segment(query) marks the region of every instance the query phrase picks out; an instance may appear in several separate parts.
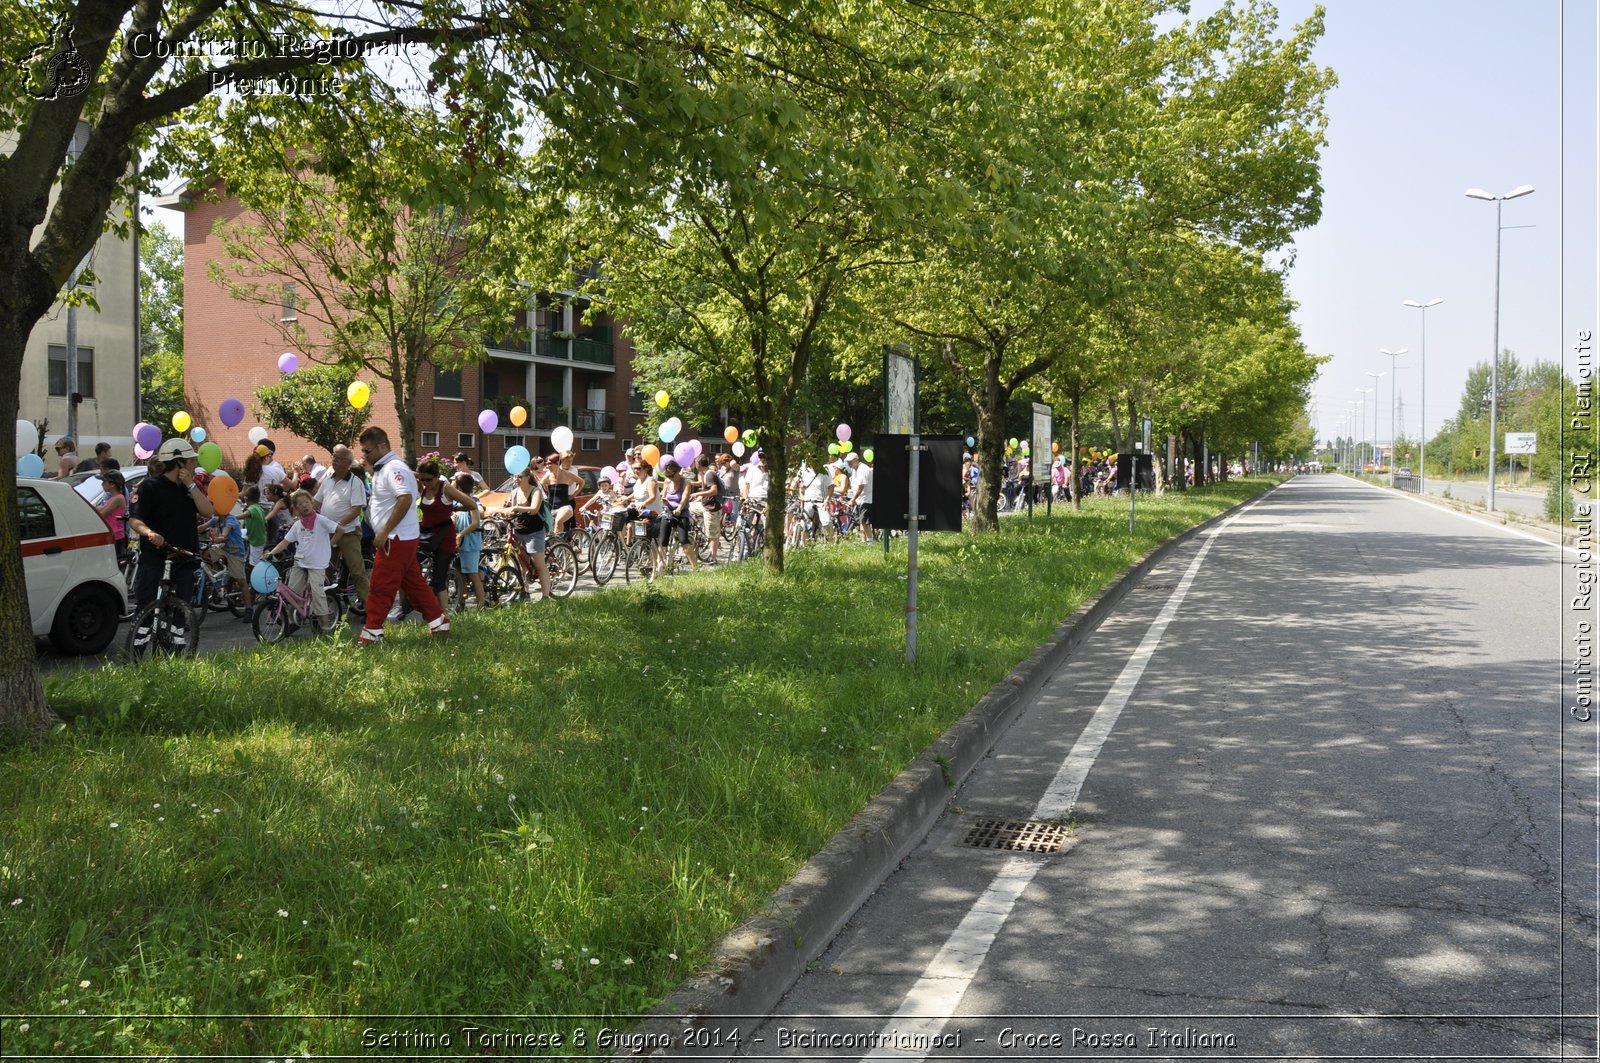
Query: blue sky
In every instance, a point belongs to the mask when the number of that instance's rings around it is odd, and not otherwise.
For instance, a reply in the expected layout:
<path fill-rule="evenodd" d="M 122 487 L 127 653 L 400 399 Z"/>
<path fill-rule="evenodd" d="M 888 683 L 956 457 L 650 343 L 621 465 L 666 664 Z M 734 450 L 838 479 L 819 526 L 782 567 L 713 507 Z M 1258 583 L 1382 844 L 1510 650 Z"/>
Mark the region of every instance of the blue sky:
<path fill-rule="evenodd" d="M 1427 312 L 1426 417 L 1430 434 L 1456 411 L 1468 370 L 1493 350 L 1495 206 L 1463 195 L 1472 186 L 1500 195 L 1530 183 L 1537 191 L 1503 205 L 1504 225 L 1534 225 L 1503 232 L 1500 341 L 1523 361 L 1560 360 L 1573 372 L 1575 329 L 1595 326 L 1596 280 L 1595 4 L 1590 0 L 1527 0 L 1521 4 L 1480 0 L 1327 0 L 1327 33 L 1316 54 L 1341 80 L 1329 99 L 1329 142 L 1323 158 L 1324 211 L 1319 225 L 1298 235 L 1290 284 L 1305 342 L 1314 353 L 1333 356 L 1313 390 L 1319 439 L 1330 436 L 1370 372 L 1389 372 L 1392 361 L 1379 350 L 1408 348 L 1395 375 L 1405 433 L 1415 436 L 1422 417 L 1420 361 L 1422 312 L 1401 305 L 1406 300 L 1445 300 Z M 1376 415 L 1378 439 L 1390 437 L 1390 376 L 1366 408 L 1368 436 Z M 1314 4 L 1295 0 L 1279 5 L 1285 25 L 1306 18 Z"/>

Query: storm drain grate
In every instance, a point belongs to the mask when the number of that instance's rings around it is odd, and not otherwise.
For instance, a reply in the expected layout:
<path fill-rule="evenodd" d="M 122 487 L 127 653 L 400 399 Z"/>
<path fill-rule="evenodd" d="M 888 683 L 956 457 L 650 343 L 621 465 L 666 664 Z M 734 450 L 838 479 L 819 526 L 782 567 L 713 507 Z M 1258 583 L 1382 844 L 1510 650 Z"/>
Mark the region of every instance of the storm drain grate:
<path fill-rule="evenodd" d="M 1063 825 L 1049 822 L 988 818 L 979 818 L 974 820 L 963 840 L 964 845 L 980 848 L 1039 853 L 1055 853 L 1061 850 L 1067 839 L 1067 828 Z"/>

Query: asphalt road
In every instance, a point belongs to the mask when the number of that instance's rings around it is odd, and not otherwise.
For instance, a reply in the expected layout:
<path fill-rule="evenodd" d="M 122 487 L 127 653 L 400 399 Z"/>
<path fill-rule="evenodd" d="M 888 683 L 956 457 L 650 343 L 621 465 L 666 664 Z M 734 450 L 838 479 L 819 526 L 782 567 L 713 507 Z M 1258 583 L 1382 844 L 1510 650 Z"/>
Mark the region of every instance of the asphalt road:
<path fill-rule="evenodd" d="M 750 1056 L 1039 1058 L 1352 1057 L 1502 1058 L 1595 1053 L 1595 725 L 1569 721 L 1562 705 L 1564 603 L 1559 549 L 1389 491 L 1326 475 L 1293 479 L 1211 535 L 1193 538 L 1161 565 L 1061 670 L 956 795 L 955 808 L 861 910 L 741 1051 Z M 1070 848 L 1051 856 L 986 851 L 961 844 L 976 816 L 1059 820 L 1072 824 Z"/>
<path fill-rule="evenodd" d="M 1496 486 L 1496 506 L 1498 510 L 1543 519 L 1546 501 L 1545 494 Z M 1450 481 L 1429 478 L 1426 482 L 1427 494 L 1438 495 L 1448 490 L 1452 498 L 1474 503 L 1486 502 L 1487 486 L 1485 481 Z"/>

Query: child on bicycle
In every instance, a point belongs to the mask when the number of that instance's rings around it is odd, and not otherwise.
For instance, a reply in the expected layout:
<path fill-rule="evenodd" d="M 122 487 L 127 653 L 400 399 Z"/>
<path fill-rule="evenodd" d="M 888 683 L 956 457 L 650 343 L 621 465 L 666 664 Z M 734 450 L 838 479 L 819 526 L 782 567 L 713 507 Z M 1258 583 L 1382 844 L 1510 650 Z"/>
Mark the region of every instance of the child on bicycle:
<path fill-rule="evenodd" d="M 323 619 L 325 627 L 331 627 L 335 620 L 329 608 L 324 588 L 326 571 L 331 561 L 333 543 L 341 535 L 339 525 L 330 518 L 316 511 L 312 494 L 302 489 L 296 489 L 287 499 L 295 519 L 282 539 L 263 555 L 269 559 L 293 545 L 296 551 L 295 563 L 288 576 L 289 588 L 299 594 L 309 594 L 312 615 Z"/>

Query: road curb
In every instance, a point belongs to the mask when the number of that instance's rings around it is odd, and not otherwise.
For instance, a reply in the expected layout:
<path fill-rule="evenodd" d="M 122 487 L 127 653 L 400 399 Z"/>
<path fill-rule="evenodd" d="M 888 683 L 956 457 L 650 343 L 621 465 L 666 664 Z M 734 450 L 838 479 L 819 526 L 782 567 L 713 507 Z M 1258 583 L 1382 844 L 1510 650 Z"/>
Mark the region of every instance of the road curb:
<path fill-rule="evenodd" d="M 1060 624 L 1054 633 L 1013 669 L 875 797 L 752 916 L 720 941 L 707 968 L 669 994 L 656 1009 L 632 1028 L 628 1042 L 646 1047 L 638 1055 L 730 1058 L 856 911 L 935 825 L 956 790 L 1059 667 L 1090 636 L 1147 571 L 1185 543 L 1277 489 L 1276 484 L 1156 546 Z"/>

